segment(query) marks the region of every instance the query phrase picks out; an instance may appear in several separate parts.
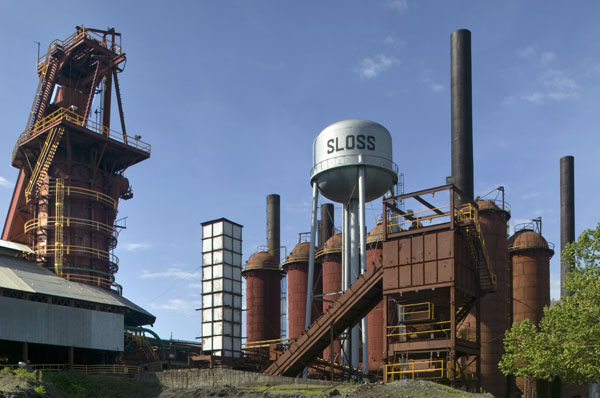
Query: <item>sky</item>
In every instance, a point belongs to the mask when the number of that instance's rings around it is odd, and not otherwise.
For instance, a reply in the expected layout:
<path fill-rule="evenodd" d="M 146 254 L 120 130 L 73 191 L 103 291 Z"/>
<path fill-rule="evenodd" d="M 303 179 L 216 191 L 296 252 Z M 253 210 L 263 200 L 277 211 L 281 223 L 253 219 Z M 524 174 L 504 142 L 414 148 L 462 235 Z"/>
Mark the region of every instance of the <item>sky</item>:
<path fill-rule="evenodd" d="M 191 340 L 200 335 L 201 273 L 201 222 L 223 217 L 243 225 L 243 262 L 266 243 L 266 195 L 281 194 L 281 243 L 290 251 L 298 242 L 298 234 L 310 230 L 312 140 L 329 124 L 348 118 L 364 118 L 383 124 L 392 134 L 394 160 L 405 177 L 405 193 L 442 185 L 450 172 L 450 35 L 455 29 L 468 28 L 472 33 L 473 122 L 475 195 L 483 195 L 502 185 L 512 209 L 511 226 L 542 216 L 545 239 L 560 247 L 559 159 L 569 154 L 575 157 L 576 235 L 600 222 L 597 208 L 600 148 L 600 46 L 600 3 L 589 1 L 419 1 L 413 0 L 249 1 L 59 1 L 45 2 L 0 0 L 0 48 L 0 114 L 3 122 L 0 149 L 0 208 L 7 212 L 18 171 L 10 166 L 11 151 L 26 122 L 38 81 L 35 69 L 38 41 L 43 53 L 52 39 L 69 37 L 78 25 L 101 29 L 113 27 L 122 34 L 122 47 L 127 56 L 125 71 L 119 76 L 127 131 L 152 145 L 151 158 L 126 170 L 135 197 L 120 203 L 118 218 L 127 217 L 115 254 L 121 259 L 117 280 L 124 288 L 124 296 L 158 316 L 153 329 L 162 337 Z M 559 296 L 559 254 L 551 260 L 551 297 Z M 382 207 L 379 200 L 367 204 L 367 228 L 372 228 Z M 342 206 L 335 204 L 338 224 Z"/>

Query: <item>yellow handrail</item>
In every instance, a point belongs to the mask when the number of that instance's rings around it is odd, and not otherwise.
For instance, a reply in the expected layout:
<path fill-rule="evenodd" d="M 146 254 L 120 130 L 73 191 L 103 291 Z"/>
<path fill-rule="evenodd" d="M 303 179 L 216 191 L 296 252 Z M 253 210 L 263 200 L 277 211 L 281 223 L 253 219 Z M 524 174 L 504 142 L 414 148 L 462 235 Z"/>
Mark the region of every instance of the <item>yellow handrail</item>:
<path fill-rule="evenodd" d="M 143 151 L 149 153 L 151 152 L 151 145 L 133 137 L 115 131 L 99 123 L 97 123 L 65 108 L 61 107 L 36 123 L 30 128 L 21 133 L 17 142 L 17 146 L 39 131 L 45 129 L 49 126 L 62 120 L 66 120 L 85 127 L 90 130 L 114 140 Z"/>
<path fill-rule="evenodd" d="M 422 227 L 422 222 L 429 221 L 430 223 L 439 218 L 446 217 L 450 216 L 450 211 L 441 211 L 444 209 L 449 209 L 449 205 L 438 207 L 432 209 L 428 209 L 414 212 L 405 213 L 404 215 L 397 215 L 388 217 L 388 223 L 387 227 L 389 232 L 393 232 L 393 227 L 403 230 L 405 225 L 409 225 L 409 228 L 413 226 L 418 228 Z M 429 213 L 433 211 L 433 214 L 420 216 L 420 214 L 425 213 Z M 406 221 L 398 222 L 393 222 L 400 219 L 404 219 Z M 442 213 L 440 214 L 434 211 L 439 210 Z M 413 219 L 409 220 L 405 217 L 410 217 Z"/>
<path fill-rule="evenodd" d="M 443 378 L 446 369 L 444 360 L 429 360 L 425 361 L 414 361 L 402 363 L 386 364 L 386 382 L 397 380 L 393 375 L 401 375 L 399 376 L 409 375 L 408 378 L 415 379 L 415 375 L 422 373 L 440 372 L 439 376 L 430 378 Z M 428 367 L 421 368 L 415 365 L 423 365 Z"/>
<path fill-rule="evenodd" d="M 103 202 L 116 209 L 118 204 L 117 201 L 110 196 L 98 191 L 93 190 L 81 187 L 71 186 L 65 185 L 64 188 L 66 196 L 79 195 L 94 199 L 98 201 Z M 49 194 L 55 193 L 56 187 L 54 184 L 49 186 Z"/>
<path fill-rule="evenodd" d="M 389 333 L 385 336 L 390 337 L 403 336 L 419 334 L 424 334 L 442 332 L 446 332 L 451 331 L 451 327 L 447 327 L 438 329 L 433 328 L 435 324 L 436 325 L 450 325 L 451 321 L 442 321 L 438 322 L 424 323 L 416 324 L 412 324 L 408 326 L 403 326 L 405 325 L 400 326 L 396 325 L 392 326 L 387 326 L 388 329 L 399 328 L 405 328 L 409 327 L 413 329 L 413 330 L 400 333 Z M 430 329 L 422 330 L 414 330 L 415 328 L 422 327 L 427 327 L 429 326 L 433 327 Z"/>
<path fill-rule="evenodd" d="M 107 224 L 92 220 L 73 217 L 62 217 L 62 226 L 67 228 L 73 225 L 79 225 L 96 229 L 96 231 L 102 231 L 111 234 L 115 232 L 115 228 Z M 25 233 L 33 231 L 39 228 L 51 228 L 56 225 L 59 219 L 57 216 L 45 217 L 33 218 L 25 223 Z"/>
<path fill-rule="evenodd" d="M 48 61 L 53 51 L 59 48 L 63 50 L 69 48 L 73 44 L 82 38 L 86 38 L 90 39 L 94 36 L 100 39 L 99 42 L 103 44 L 105 48 L 114 48 L 114 52 L 117 54 L 121 54 L 122 50 L 121 46 L 115 42 L 111 41 L 104 43 L 104 37 L 96 32 L 86 30 L 84 26 L 82 28 L 63 40 L 57 39 L 54 40 L 49 44 L 47 52 L 39 57 L 37 61 L 37 65 L 38 69 L 44 66 Z"/>
<path fill-rule="evenodd" d="M 119 261 L 118 257 L 111 253 L 100 249 L 90 247 L 73 245 L 63 245 L 62 248 L 64 254 L 69 255 L 72 253 L 85 254 L 91 255 L 99 259 L 106 260 L 118 266 Z M 55 254 L 58 249 L 55 245 L 44 245 L 46 246 L 41 246 L 35 250 L 36 254 L 42 256 L 46 254 Z"/>
<path fill-rule="evenodd" d="M 400 317 L 398 321 L 406 321 L 406 315 L 423 314 L 427 314 L 427 319 L 433 319 L 434 315 L 434 303 L 430 302 L 422 302 L 420 303 L 408 304 L 404 304 L 399 306 L 401 310 L 399 312 Z M 424 307 L 425 305 L 426 309 L 421 310 L 407 311 L 407 309 L 417 307 Z"/>

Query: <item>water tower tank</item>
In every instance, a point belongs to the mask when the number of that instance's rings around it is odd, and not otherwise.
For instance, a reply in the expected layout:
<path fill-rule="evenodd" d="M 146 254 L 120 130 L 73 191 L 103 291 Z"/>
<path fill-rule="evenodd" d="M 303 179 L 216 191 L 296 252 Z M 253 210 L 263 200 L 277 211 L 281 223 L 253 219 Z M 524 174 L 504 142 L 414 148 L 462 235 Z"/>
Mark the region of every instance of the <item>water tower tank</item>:
<path fill-rule="evenodd" d="M 311 183 L 316 182 L 321 193 L 327 198 L 335 202 L 342 203 L 358 198 L 358 166 L 365 166 L 365 201 L 369 202 L 381 196 L 397 182 L 397 168 L 392 159 L 392 142 L 390 133 L 381 125 L 372 121 L 360 119 L 349 119 L 334 123 L 326 127 L 316 138 L 313 144 L 313 167 L 311 171 Z"/>

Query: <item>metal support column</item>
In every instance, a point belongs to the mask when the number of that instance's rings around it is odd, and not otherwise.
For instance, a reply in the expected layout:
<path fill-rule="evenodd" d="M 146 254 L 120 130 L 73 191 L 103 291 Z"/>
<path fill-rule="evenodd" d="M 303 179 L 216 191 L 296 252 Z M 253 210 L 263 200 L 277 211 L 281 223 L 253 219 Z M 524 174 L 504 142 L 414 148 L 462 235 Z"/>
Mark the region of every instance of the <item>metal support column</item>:
<path fill-rule="evenodd" d="M 365 210 L 365 173 L 364 166 L 360 166 L 358 170 L 359 173 L 358 177 L 359 199 L 359 236 L 360 244 L 359 248 L 360 252 L 360 260 L 361 274 L 366 272 L 366 233 Z M 368 336 L 368 328 L 367 315 L 361 320 L 362 338 L 362 356 L 363 364 L 362 369 L 363 373 L 367 374 L 369 369 Z"/>
<path fill-rule="evenodd" d="M 315 181 L 313 185 L 312 211 L 309 256 L 309 258 L 307 288 L 306 311 L 305 324 L 305 330 L 309 328 L 311 324 L 313 295 L 313 288 L 315 253 L 316 230 L 317 222 L 318 200 L 318 188 Z"/>

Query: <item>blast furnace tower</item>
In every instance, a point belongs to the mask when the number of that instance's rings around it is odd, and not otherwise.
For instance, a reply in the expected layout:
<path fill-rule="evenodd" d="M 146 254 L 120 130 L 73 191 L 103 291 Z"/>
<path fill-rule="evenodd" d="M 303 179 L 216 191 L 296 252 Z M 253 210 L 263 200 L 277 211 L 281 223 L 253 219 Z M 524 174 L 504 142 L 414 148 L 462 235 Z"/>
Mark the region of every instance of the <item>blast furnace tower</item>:
<path fill-rule="evenodd" d="M 19 136 L 12 155 L 12 165 L 20 170 L 2 235 L 2 239 L 30 245 L 36 253 L 38 263 L 69 280 L 120 290 L 114 276 L 118 269 L 118 259 L 111 253 L 117 243 L 116 219 L 118 199 L 129 199 L 133 196 L 128 181 L 122 173 L 129 167 L 150 157 L 150 145 L 140 141 L 141 136 L 129 137 L 126 132 L 118 76 L 122 72 L 126 57 L 121 46 L 121 34 L 112 29 L 100 30 L 77 27 L 75 33 L 66 39 L 52 41 L 47 52 L 36 62 L 39 82 L 25 130 Z M 121 133 L 111 129 L 111 106 L 113 94 L 116 99 Z M 93 103 L 99 108 L 91 117 Z"/>

